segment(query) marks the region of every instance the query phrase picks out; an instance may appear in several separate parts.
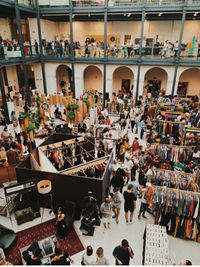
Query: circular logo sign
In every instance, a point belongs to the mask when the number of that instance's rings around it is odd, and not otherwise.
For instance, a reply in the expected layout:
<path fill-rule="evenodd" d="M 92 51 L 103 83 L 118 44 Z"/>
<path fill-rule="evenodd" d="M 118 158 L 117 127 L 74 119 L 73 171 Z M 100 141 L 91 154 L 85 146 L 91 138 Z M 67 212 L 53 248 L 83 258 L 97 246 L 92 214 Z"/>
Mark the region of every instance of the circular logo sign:
<path fill-rule="evenodd" d="M 49 108 L 49 104 L 47 103 L 42 103 L 41 108 L 45 111 L 47 111 Z"/>

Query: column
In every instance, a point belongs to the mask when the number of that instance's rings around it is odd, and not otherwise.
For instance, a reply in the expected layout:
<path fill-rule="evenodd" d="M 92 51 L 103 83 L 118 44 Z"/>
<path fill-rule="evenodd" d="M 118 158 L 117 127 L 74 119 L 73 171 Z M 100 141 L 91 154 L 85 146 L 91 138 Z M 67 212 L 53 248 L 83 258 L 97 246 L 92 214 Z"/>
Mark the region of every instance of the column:
<path fill-rule="evenodd" d="M 38 34 L 40 47 L 40 51 L 41 67 L 42 73 L 43 87 L 45 95 L 47 95 L 47 90 L 46 79 L 45 70 L 44 59 L 42 43 L 41 25 L 40 22 L 40 12 L 38 0 L 36 0 L 36 12 L 37 20 Z"/>
<path fill-rule="evenodd" d="M 82 94 L 83 96 L 84 88 L 84 78 L 83 76 L 84 66 L 79 64 L 76 64 L 75 69 L 75 75 L 76 79 L 75 82 L 76 94 L 76 98 L 79 99 Z"/>
<path fill-rule="evenodd" d="M 31 101 L 29 89 L 28 79 L 27 75 L 27 71 L 25 61 L 25 55 L 23 42 L 24 42 L 23 40 L 21 24 L 20 11 L 19 12 L 18 0 L 15 0 L 15 11 L 17 24 L 19 36 L 19 41 L 22 57 L 23 72 L 24 76 L 26 91 L 26 101 L 27 101 L 29 106 L 31 106 Z"/>
<path fill-rule="evenodd" d="M 10 121 L 9 116 L 7 102 L 5 92 L 4 84 L 3 82 L 2 71 L 0 68 L 0 83 L 1 93 L 3 105 L 3 108 L 5 116 L 5 120 L 6 124 L 9 124 Z"/>
<path fill-rule="evenodd" d="M 73 93 L 73 97 L 75 98 L 76 97 L 75 92 L 75 73 L 74 68 L 75 70 L 74 65 L 74 54 L 73 37 L 73 26 L 72 22 L 73 24 L 72 17 L 72 9 L 73 7 L 72 0 L 69 1 L 70 5 L 69 21 L 70 25 L 70 49 L 71 55 L 70 55 L 72 59 L 72 76 L 71 85 L 71 89 Z"/>

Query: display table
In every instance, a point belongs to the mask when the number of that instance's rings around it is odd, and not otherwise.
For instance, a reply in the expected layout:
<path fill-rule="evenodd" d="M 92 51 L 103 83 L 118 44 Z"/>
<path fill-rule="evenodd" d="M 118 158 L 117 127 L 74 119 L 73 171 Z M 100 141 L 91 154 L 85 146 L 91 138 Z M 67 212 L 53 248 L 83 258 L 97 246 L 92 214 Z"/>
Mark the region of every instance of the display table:
<path fill-rule="evenodd" d="M 18 225 L 31 221 L 34 219 L 34 213 L 31 207 L 29 207 L 21 210 L 17 210 L 15 213 L 15 218 L 17 222 Z"/>
<path fill-rule="evenodd" d="M 143 265 L 168 265 L 169 256 L 168 243 L 168 239 L 166 229 L 167 228 L 159 225 L 148 224 L 145 230 L 143 240 L 144 238 L 143 253 Z"/>
<path fill-rule="evenodd" d="M 52 257 L 55 253 L 55 247 L 58 241 L 55 235 L 53 235 L 51 236 L 46 238 L 27 246 L 20 249 L 20 252 L 23 265 L 26 265 L 26 262 L 23 257 L 25 252 L 28 251 L 31 253 L 35 248 L 39 246 L 40 249 L 42 250 L 41 255 L 41 259 L 42 265 L 50 265 L 51 261 L 51 255 Z"/>

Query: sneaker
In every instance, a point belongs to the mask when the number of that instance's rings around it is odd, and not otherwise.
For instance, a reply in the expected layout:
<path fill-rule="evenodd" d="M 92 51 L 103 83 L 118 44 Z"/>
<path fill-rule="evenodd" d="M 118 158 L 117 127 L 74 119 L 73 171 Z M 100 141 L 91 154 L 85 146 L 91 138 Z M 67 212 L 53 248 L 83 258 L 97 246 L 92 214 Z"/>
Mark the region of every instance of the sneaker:
<path fill-rule="evenodd" d="M 141 217 L 142 216 L 138 215 L 138 219 L 141 219 Z"/>
<path fill-rule="evenodd" d="M 117 225 L 119 222 L 118 218 L 116 221 Z"/>
<path fill-rule="evenodd" d="M 125 222 L 128 223 L 128 220 Z"/>
<path fill-rule="evenodd" d="M 114 216 L 113 214 L 112 218 L 116 218 L 115 214 Z"/>
<path fill-rule="evenodd" d="M 146 219 L 148 218 L 144 215 L 141 216 Z"/>

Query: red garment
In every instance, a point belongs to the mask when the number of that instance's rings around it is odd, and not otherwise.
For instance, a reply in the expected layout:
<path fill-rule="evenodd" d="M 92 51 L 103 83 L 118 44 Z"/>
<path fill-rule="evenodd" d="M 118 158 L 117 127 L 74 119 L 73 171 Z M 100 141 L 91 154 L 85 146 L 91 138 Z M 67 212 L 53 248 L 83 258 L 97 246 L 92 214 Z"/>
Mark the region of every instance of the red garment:
<path fill-rule="evenodd" d="M 108 117 L 106 120 L 106 125 L 110 125 L 110 119 Z"/>
<path fill-rule="evenodd" d="M 134 140 L 132 146 L 132 147 L 134 151 L 139 150 L 139 142 L 136 140 Z"/>
<path fill-rule="evenodd" d="M 21 152 L 23 151 L 22 145 L 20 143 L 16 143 L 18 144 L 16 145 L 18 150 Z"/>

